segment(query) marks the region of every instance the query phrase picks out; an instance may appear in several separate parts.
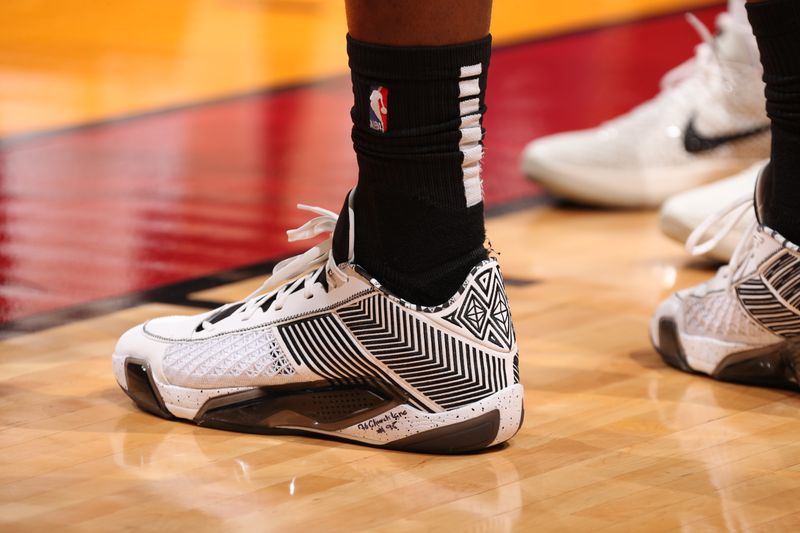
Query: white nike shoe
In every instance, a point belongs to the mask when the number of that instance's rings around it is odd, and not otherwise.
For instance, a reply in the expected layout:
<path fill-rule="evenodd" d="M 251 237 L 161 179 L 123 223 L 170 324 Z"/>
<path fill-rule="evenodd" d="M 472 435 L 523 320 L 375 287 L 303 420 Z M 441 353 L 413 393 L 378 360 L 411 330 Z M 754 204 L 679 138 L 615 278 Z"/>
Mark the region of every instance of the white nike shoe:
<path fill-rule="evenodd" d="M 350 235 L 349 260 L 336 264 L 332 250 L 332 237 L 303 254 L 279 263 L 262 287 L 246 299 L 200 315 L 159 318 L 133 328 L 121 337 L 113 355 L 113 368 L 118 383 L 141 409 L 162 417 L 189 420 L 201 426 L 270 434 L 295 433 L 328 437 L 385 448 L 432 453 L 458 453 L 481 449 L 509 440 L 521 427 L 523 411 L 523 388 L 519 381 L 517 344 L 498 262 L 491 258 L 474 267 L 461 288 L 447 303 L 436 307 L 417 306 L 393 296 L 353 262 L 353 211 L 350 207 L 344 235 Z M 288 235 L 291 241 L 334 231 L 338 217 L 329 211 L 301 206 L 320 215 Z"/>
<path fill-rule="evenodd" d="M 731 177 L 672 196 L 662 205 L 659 216 L 659 225 L 662 232 L 671 238 L 682 243 L 687 242 L 691 233 L 714 213 L 725 209 L 725 207 L 743 198 L 752 198 L 757 176 L 767 161 L 760 161 L 747 169 Z M 755 219 L 754 211 L 749 209 L 715 246 L 702 254 L 710 258 L 726 263 L 730 260 L 734 249 L 743 238 Z M 721 222 L 717 221 L 705 231 L 712 232 L 721 228 Z"/>
<path fill-rule="evenodd" d="M 660 205 L 669 196 L 736 173 L 769 155 L 769 123 L 765 113 L 764 91 L 757 49 L 749 26 L 742 26 L 726 13 L 717 18 L 719 35 L 715 37 L 693 16 L 687 16 L 705 41 L 696 48 L 696 56 L 664 76 L 660 95 L 623 115 L 592 129 L 557 134 L 534 140 L 525 148 L 522 158 L 522 172 L 554 194 L 578 202 L 602 206 L 643 207 Z"/>
<path fill-rule="evenodd" d="M 712 279 L 695 287 L 676 292 L 659 306 L 651 322 L 650 334 L 653 344 L 667 363 L 682 370 L 707 374 L 717 379 L 765 386 L 798 389 L 800 346 L 800 251 L 797 246 L 767 227 L 753 223 L 750 231 L 737 248 L 729 265 L 722 267 Z M 742 204 L 734 205 L 731 212 L 741 210 Z M 752 202 L 747 208 L 752 210 Z"/>

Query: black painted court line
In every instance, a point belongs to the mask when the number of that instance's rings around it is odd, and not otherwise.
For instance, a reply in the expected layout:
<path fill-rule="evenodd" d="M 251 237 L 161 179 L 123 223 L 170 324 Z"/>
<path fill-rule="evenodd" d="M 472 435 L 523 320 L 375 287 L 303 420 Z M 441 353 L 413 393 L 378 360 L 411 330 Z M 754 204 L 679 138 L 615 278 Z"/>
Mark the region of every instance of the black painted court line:
<path fill-rule="evenodd" d="M 485 209 L 485 217 L 491 218 L 513 213 L 531 208 L 546 206 L 553 206 L 559 204 L 559 200 L 545 192 L 541 192 L 534 196 L 528 196 L 495 205 Z"/>
<path fill-rule="evenodd" d="M 267 260 L 261 262 L 171 284 L 88 302 L 48 312 L 37 314 L 6 322 L 0 324 L 0 339 L 38 331 L 70 323 L 79 320 L 93 318 L 142 304 L 157 303 L 198 307 L 218 307 L 220 303 L 201 300 L 190 300 L 189 295 L 195 292 L 218 287 L 253 277 L 270 273 L 279 260 Z"/>
<path fill-rule="evenodd" d="M 196 278 L 189 279 L 176 283 L 88 302 L 52 311 L 32 315 L 0 324 L 0 340 L 44 330 L 82 320 L 94 318 L 139 305 L 157 303 L 206 309 L 213 309 L 227 302 L 191 298 L 191 294 L 259 276 L 265 277 L 269 275 L 276 264 L 286 257 L 280 257 Z M 505 203 L 486 209 L 486 217 L 490 218 L 524 210 L 537 208 L 554 204 L 554 200 L 549 196 L 542 194 Z M 510 286 L 521 287 L 537 283 L 537 280 L 505 277 L 505 283 Z"/>

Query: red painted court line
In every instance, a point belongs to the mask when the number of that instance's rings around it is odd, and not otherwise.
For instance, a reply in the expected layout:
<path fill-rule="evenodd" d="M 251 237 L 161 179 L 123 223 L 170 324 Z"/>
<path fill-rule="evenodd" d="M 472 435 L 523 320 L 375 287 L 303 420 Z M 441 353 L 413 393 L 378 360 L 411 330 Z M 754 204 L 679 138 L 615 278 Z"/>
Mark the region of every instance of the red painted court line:
<path fill-rule="evenodd" d="M 11 144 L 0 149 L 0 320 L 6 321 L 102 298 L 146 289 L 261 261 L 306 248 L 308 243 L 287 244 L 284 231 L 305 221 L 308 216 L 294 208 L 297 201 L 337 210 L 346 191 L 355 183 L 356 170 L 349 132 L 350 86 L 346 77 L 317 85 L 163 113 Z M 528 140 L 555 131 L 590 126 L 626 110 L 655 93 L 660 75 L 689 56 L 698 39 L 681 14 L 642 22 L 499 49 L 492 58 L 488 102 L 485 172 L 486 200 L 488 207 L 539 193 L 518 171 L 519 152 Z M 699 11 L 702 20 L 711 22 L 719 7 Z"/>

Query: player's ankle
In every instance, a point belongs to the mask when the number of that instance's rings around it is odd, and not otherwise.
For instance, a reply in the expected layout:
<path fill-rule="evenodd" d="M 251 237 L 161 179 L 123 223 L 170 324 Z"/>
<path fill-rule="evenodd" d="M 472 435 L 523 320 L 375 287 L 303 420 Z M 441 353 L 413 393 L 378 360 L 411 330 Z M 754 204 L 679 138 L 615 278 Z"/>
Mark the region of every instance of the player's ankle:
<path fill-rule="evenodd" d="M 352 136 L 359 166 L 359 179 L 355 195 L 355 261 L 397 296 L 416 304 L 439 305 L 456 293 L 472 267 L 487 257 L 483 244 L 485 238 L 481 176 L 484 100 L 491 40 L 487 37 L 476 42 L 444 46 L 404 47 L 376 45 L 349 39 L 348 44 L 354 96 Z"/>
<path fill-rule="evenodd" d="M 797 179 L 797 172 L 792 173 L 791 169 L 785 165 L 781 166 L 782 160 L 773 159 L 760 174 L 756 188 L 756 208 L 759 222 L 777 232 L 783 237 L 794 243 L 800 243 L 800 200 L 800 196 L 796 195 L 796 188 L 792 181 Z"/>
<path fill-rule="evenodd" d="M 800 29 L 800 8 L 793 0 L 776 0 L 771 2 L 747 4 L 747 11 L 757 42 L 764 71 L 764 76 L 767 113 L 771 119 L 772 139 L 770 164 L 760 180 L 757 198 L 760 221 L 792 242 L 800 242 L 800 190 L 797 185 L 800 171 L 800 119 L 800 66 L 797 62 L 797 56 L 800 51 L 800 40 L 796 37 Z"/>

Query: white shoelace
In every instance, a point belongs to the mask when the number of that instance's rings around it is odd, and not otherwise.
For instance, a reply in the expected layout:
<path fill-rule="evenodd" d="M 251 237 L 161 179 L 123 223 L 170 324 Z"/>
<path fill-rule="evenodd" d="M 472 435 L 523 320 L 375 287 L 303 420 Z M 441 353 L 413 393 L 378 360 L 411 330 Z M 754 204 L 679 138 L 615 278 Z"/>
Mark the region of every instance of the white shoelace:
<path fill-rule="evenodd" d="M 636 107 L 630 114 L 619 117 L 626 117 L 636 123 L 637 119 L 648 122 L 649 112 L 657 106 L 663 98 L 668 97 L 677 101 L 681 107 L 689 109 L 695 107 L 697 100 L 696 91 L 707 91 L 716 85 L 712 80 L 721 79 L 728 87 L 733 85 L 726 71 L 725 62 L 721 56 L 714 36 L 708 28 L 693 14 L 687 12 L 686 17 L 688 22 L 697 32 L 702 42 L 696 46 L 694 56 L 671 70 L 664 75 L 660 83 L 661 93 L 656 97 Z M 686 83 L 694 79 L 696 83 Z"/>
<path fill-rule="evenodd" d="M 694 256 L 705 254 L 717 246 L 733 229 L 742 217 L 753 209 L 753 198 L 751 194 L 739 199 L 708 217 L 692 231 L 685 244 L 687 250 Z M 758 224 L 755 220 L 748 228 L 743 237 L 737 245 L 728 264 L 719 269 L 718 274 L 728 278 L 728 287 L 731 286 L 740 267 L 744 264 L 742 260 L 746 253 L 752 241 L 750 236 L 756 229 Z M 710 238 L 701 242 L 702 238 L 707 234 L 712 227 L 721 222 L 725 222 Z"/>
<path fill-rule="evenodd" d="M 242 320 L 247 320 L 257 311 L 264 302 L 274 297 L 272 305 L 275 310 L 280 310 L 287 297 L 302 287 L 303 296 L 308 299 L 313 297 L 312 287 L 320 275 L 327 275 L 328 283 L 336 287 L 348 281 L 348 276 L 337 265 L 332 252 L 332 236 L 338 220 L 338 214 L 319 207 L 298 204 L 297 208 L 319 214 L 299 228 L 287 231 L 288 240 L 291 242 L 313 238 L 323 233 L 331 233 L 330 237 L 301 254 L 283 260 L 275 266 L 270 277 L 265 280 L 262 285 L 243 300 L 225 305 L 217 311 L 221 312 L 231 306 L 242 304 L 232 315 L 243 314 Z M 206 320 L 202 322 L 202 329 L 207 330 L 213 329 L 216 325 Z M 305 276 L 297 278 L 307 272 Z"/>

